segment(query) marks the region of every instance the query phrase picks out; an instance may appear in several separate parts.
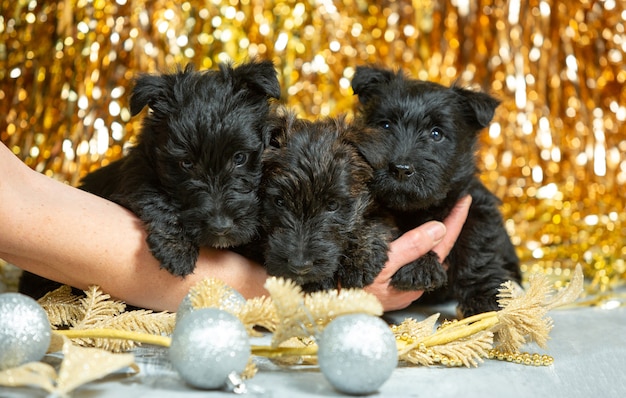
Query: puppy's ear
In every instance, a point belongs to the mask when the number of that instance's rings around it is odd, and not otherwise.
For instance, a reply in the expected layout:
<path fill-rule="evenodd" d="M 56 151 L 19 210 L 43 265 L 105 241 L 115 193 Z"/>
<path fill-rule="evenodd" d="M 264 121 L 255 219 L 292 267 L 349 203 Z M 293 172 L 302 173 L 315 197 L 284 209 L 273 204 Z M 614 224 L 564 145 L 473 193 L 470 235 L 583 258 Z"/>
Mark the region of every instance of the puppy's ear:
<path fill-rule="evenodd" d="M 477 127 L 481 129 L 489 125 L 494 116 L 496 109 L 500 103 L 500 101 L 486 93 L 465 89 L 458 87 L 453 87 L 453 90 L 462 96 L 466 98 L 469 105 L 473 113 L 471 116 L 474 120 Z"/>
<path fill-rule="evenodd" d="M 264 125 L 262 133 L 262 138 L 263 144 L 265 148 L 271 147 L 272 148 L 280 148 L 281 144 L 281 138 L 284 133 L 284 125 L 281 121 L 279 117 L 273 117 Z"/>
<path fill-rule="evenodd" d="M 265 125 L 264 125 L 262 133 L 262 139 L 264 147 L 262 154 L 262 161 L 265 172 L 269 172 L 280 168 L 281 148 L 285 144 L 286 124 L 285 115 L 272 114 Z"/>
<path fill-rule="evenodd" d="M 354 94 L 358 95 L 360 103 L 365 104 L 374 96 L 382 94 L 380 86 L 386 84 L 397 76 L 392 71 L 385 69 L 372 66 L 358 66 L 356 70 L 351 83 Z"/>
<path fill-rule="evenodd" d="M 297 117 L 295 113 L 280 106 L 277 110 L 276 108 L 269 117 L 263 129 L 262 136 L 262 140 L 264 144 L 264 147 L 276 148 L 277 149 L 284 145 L 286 135 L 288 130 L 291 129 L 293 122 Z"/>
<path fill-rule="evenodd" d="M 140 113 L 146 105 L 155 110 L 158 111 L 157 101 L 167 98 L 168 88 L 169 86 L 164 76 L 152 75 L 145 74 L 140 76 L 135 80 L 135 84 L 132 92 L 130 101 L 131 115 L 134 116 Z"/>
<path fill-rule="evenodd" d="M 252 92 L 264 97 L 279 99 L 281 92 L 276 69 L 271 61 L 250 61 L 230 70 L 231 71 L 234 83 L 242 88 L 246 88 Z M 221 68 L 226 68 L 222 64 Z"/>

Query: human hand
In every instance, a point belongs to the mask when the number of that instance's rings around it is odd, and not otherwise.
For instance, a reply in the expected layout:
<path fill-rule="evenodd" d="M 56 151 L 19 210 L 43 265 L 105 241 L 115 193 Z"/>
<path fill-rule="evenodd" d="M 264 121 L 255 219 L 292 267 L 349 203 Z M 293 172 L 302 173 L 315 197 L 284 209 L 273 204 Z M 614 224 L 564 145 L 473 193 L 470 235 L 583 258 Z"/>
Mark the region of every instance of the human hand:
<path fill-rule="evenodd" d="M 451 213 L 443 222 L 431 221 L 405 233 L 397 239 L 390 243 L 388 253 L 388 260 L 384 267 L 373 283 L 363 289 L 375 295 L 380 301 L 385 311 L 399 310 L 405 308 L 422 295 L 424 291 L 400 291 L 390 285 L 390 279 L 400 268 L 422 256 L 431 250 L 438 254 L 439 259 L 442 263 L 454 245 L 464 225 L 471 203 L 471 197 L 468 195 L 457 202 Z"/>

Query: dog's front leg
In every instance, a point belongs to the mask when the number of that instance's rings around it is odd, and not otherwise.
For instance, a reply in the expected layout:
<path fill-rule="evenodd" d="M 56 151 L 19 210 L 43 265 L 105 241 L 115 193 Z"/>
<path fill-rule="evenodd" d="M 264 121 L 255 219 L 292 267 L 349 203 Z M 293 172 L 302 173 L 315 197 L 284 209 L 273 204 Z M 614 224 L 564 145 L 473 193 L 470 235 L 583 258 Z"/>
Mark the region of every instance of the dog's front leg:
<path fill-rule="evenodd" d="M 339 278 L 342 287 L 349 288 L 362 288 L 371 284 L 382 270 L 388 258 L 389 243 L 393 236 L 397 234 L 395 227 L 385 220 L 374 217 L 365 221 L 365 224 L 358 228 L 344 257 L 339 272 Z"/>
<path fill-rule="evenodd" d="M 137 214 L 144 224 L 147 234 L 146 241 L 152 254 L 160 263 L 161 267 L 176 276 L 184 277 L 194 271 L 199 251 L 199 247 L 185 232 L 184 226 L 180 223 L 177 210 L 157 194 L 153 193 L 130 201 L 127 207 Z"/>
<path fill-rule="evenodd" d="M 176 231 L 170 231 L 163 229 L 159 223 L 152 222 L 147 226 L 148 234 L 146 240 L 152 253 L 160 262 L 162 267 L 174 275 L 183 277 L 193 272 L 195 268 L 200 248 L 188 239 L 179 226 Z"/>
<path fill-rule="evenodd" d="M 447 275 L 445 269 L 439 261 L 438 256 L 435 252 L 430 251 L 416 260 L 401 267 L 393 276 L 390 283 L 394 287 L 399 290 L 410 291 L 421 290 L 428 292 L 435 290 L 446 285 L 447 281 Z"/>

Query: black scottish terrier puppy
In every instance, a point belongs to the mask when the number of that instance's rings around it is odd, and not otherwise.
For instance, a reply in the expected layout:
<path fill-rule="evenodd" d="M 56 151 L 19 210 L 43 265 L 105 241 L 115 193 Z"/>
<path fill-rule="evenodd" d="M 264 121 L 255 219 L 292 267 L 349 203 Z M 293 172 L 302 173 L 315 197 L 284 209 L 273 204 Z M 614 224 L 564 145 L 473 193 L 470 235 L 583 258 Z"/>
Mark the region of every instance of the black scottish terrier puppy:
<path fill-rule="evenodd" d="M 371 283 L 382 268 L 387 259 L 387 242 L 391 239 L 390 230 L 383 222 L 377 222 L 371 214 L 372 203 L 367 186 L 372 177 L 372 169 L 359 154 L 354 146 L 346 142 L 345 137 L 348 126 L 342 118 L 317 120 L 313 122 L 297 118 L 293 113 L 285 112 L 277 115 L 268 126 L 271 131 L 271 141 L 263 157 L 263 181 L 260 193 L 263 203 L 263 224 L 266 235 L 263 244 L 262 259 L 270 275 L 288 278 L 300 285 L 305 292 L 332 289 L 339 287 L 362 287 Z"/>
<path fill-rule="evenodd" d="M 391 285 L 402 290 L 424 289 L 435 297 L 458 300 L 460 313 L 464 316 L 498 309 L 497 294 L 501 283 L 510 280 L 521 281 L 518 257 L 507 233 L 498 207 L 500 202 L 479 180 L 475 157 L 478 133 L 491 122 L 499 102 L 487 94 L 456 87 L 445 87 L 435 83 L 410 79 L 401 73 L 371 66 L 358 67 L 352 81 L 352 87 L 360 102 L 351 139 L 374 169 L 374 176 L 369 186 L 376 201 L 392 213 L 400 230 L 406 231 L 430 220 L 443 220 L 461 197 L 470 194 L 473 199 L 468 218 L 456 243 L 446 260 L 447 273 L 434 251 L 402 269 L 392 278 Z"/>
<path fill-rule="evenodd" d="M 193 273 L 200 246 L 223 248 L 244 244 L 252 240 L 258 233 L 260 204 L 258 190 L 261 178 L 261 154 L 268 140 L 263 137 L 265 120 L 270 110 L 270 98 L 280 98 L 280 88 L 275 68 L 270 61 L 252 61 L 236 67 L 222 63 L 217 70 L 197 72 L 190 66 L 171 74 L 141 76 L 136 80 L 130 101 L 131 112 L 134 117 L 148 105 L 150 112 L 144 119 L 137 143 L 126 156 L 87 175 L 83 180 L 80 188 L 118 203 L 135 213 L 146 226 L 148 247 L 164 268 L 174 275 L 183 276 Z M 21 284 L 26 290 L 31 282 L 26 275 Z"/>

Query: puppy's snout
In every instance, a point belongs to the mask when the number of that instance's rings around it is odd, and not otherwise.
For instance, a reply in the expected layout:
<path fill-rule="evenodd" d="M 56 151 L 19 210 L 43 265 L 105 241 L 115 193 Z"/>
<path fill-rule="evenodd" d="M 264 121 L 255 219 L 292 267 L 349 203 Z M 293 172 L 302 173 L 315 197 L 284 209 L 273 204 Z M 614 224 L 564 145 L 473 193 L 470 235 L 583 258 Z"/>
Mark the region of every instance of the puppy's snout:
<path fill-rule="evenodd" d="M 306 275 L 311 272 L 313 268 L 313 264 L 312 260 L 306 259 L 301 259 L 293 258 L 288 261 L 288 266 L 291 271 L 292 272 L 297 275 L 302 276 Z"/>
<path fill-rule="evenodd" d="M 390 163 L 389 168 L 392 175 L 397 179 L 402 181 L 407 179 L 412 176 L 416 172 L 412 165 L 404 163 Z"/>
<path fill-rule="evenodd" d="M 232 219 L 230 217 L 220 216 L 216 216 L 212 222 L 213 229 L 217 235 L 225 235 L 232 229 L 234 224 Z"/>

